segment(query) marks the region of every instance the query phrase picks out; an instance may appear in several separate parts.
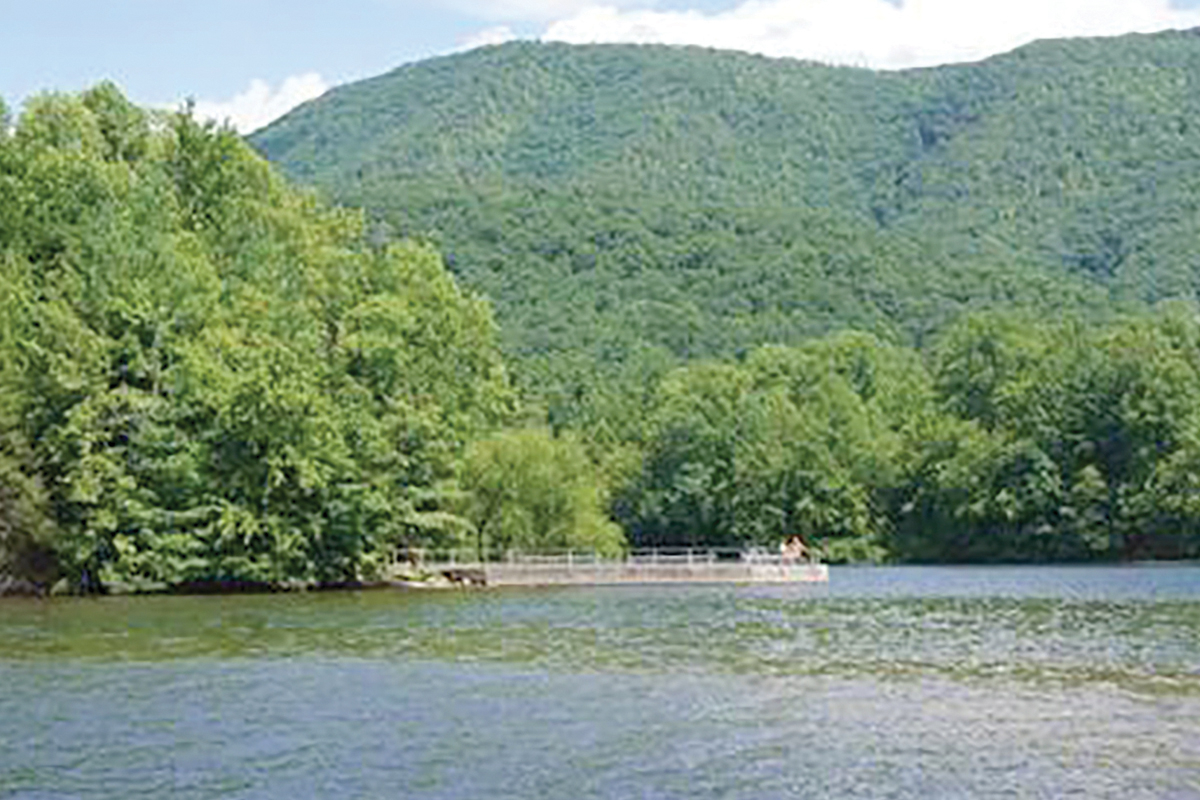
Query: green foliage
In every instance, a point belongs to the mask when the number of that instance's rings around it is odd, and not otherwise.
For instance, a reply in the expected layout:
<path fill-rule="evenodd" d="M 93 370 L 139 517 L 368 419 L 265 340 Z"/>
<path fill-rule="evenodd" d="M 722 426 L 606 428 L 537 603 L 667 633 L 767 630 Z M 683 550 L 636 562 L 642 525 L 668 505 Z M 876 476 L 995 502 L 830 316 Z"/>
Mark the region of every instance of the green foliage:
<path fill-rule="evenodd" d="M 7 529 L 53 553 L 62 572 L 79 588 L 97 588 L 115 581 L 136 586 L 228 582 L 343 581 L 371 573 L 397 541 L 445 536 L 447 489 L 459 453 L 475 431 L 492 427 L 512 405 L 487 305 L 458 289 L 435 253 L 410 243 L 372 249 L 356 213 L 332 210 L 288 186 L 230 130 L 199 124 L 187 114 L 153 116 L 135 107 L 104 83 L 79 97 L 50 95 L 30 100 L 13 136 L 0 142 L 0 483 Z"/>
<path fill-rule="evenodd" d="M 982 306 L 1027 307 L 1042 313 L 1070 307 L 1089 317 L 1197 293 L 1200 277 L 1190 244 L 1196 240 L 1194 160 L 1200 141 L 1187 76 L 1200 74 L 1200 44 L 1188 33 L 1039 43 L 981 63 L 887 74 L 691 48 L 516 43 L 411 65 L 374 79 L 338 88 L 254 135 L 253 143 L 286 171 L 346 202 L 367 207 L 386 230 L 432 237 L 457 275 L 495 301 L 507 352 L 522 359 L 574 360 L 581 353 L 604 367 L 650 345 L 682 359 L 736 355 L 764 342 L 793 343 L 851 327 L 919 345 L 962 313 Z M 569 387 L 537 385 L 535 393 L 565 393 Z"/>
<path fill-rule="evenodd" d="M 769 544 L 790 532 L 811 536 L 833 557 L 971 560 L 1083 559 L 1196 554 L 1197 458 L 1195 314 L 1164 302 L 1200 295 L 1196 97 L 1187 87 L 1200 77 L 1200 39 L 1190 32 L 1038 43 L 983 62 L 892 74 L 688 48 L 514 43 L 416 64 L 329 93 L 256 134 L 252 142 L 289 173 L 373 214 L 378 236 L 419 235 L 436 243 L 453 273 L 492 299 L 533 420 L 579 436 L 612 493 L 614 512 L 634 544 Z"/>
<path fill-rule="evenodd" d="M 946 406 L 968 421 L 959 433 L 923 443 L 898 535 L 898 549 L 921 559 L 979 559 L 1028 560 L 1194 556 L 1200 552 L 1195 503 L 1196 455 L 1194 437 L 1200 400 L 1200 335 L 1195 308 L 1169 305 L 1154 316 L 1102 327 L 1070 322 L 1035 325 L 1020 319 L 968 319 L 947 334 L 938 353 L 937 378 Z M 978 380 L 961 380 L 968 371 Z"/>
<path fill-rule="evenodd" d="M 796 533 L 823 548 L 828 558 L 839 560 L 881 559 L 888 522 L 876 496 L 876 487 L 890 486 L 898 460 L 903 426 L 919 405 L 931 398 L 920 362 L 904 351 L 860 334 L 817 340 L 797 348 L 769 347 L 753 352 L 744 364 L 701 363 L 678 370 L 663 382 L 658 397 L 643 471 L 618 498 L 616 508 L 637 545 L 772 545 Z"/>
<path fill-rule="evenodd" d="M 0 582 L 7 576 L 16 576 L 34 585 L 38 590 L 45 592 L 57 581 L 58 571 L 53 551 L 53 532 L 46 503 L 46 494 L 37 477 L 26 468 L 29 462 L 30 449 L 12 425 L 4 425 L 5 433 L 0 436 Z"/>
<path fill-rule="evenodd" d="M 622 549 L 625 540 L 601 511 L 606 505 L 633 545 L 765 545 L 800 533 L 833 560 L 1075 560 L 1200 556 L 1200 347 L 1196 156 L 1200 143 L 1188 77 L 1200 77 L 1200 38 L 1170 34 L 1041 43 L 981 63 L 899 73 L 877 73 L 688 48 L 511 44 L 418 64 L 329 93 L 253 136 L 253 142 L 292 175 L 370 211 L 371 223 L 289 187 L 230 131 L 133 107 L 113 86 L 32 99 L 13 130 L 0 123 L 0 567 L 81 586 L 348 580 L 374 571 L 396 543 L 531 549 Z M 525 410 L 517 418 L 488 305 L 459 287 L 449 273 L 494 302 Z M 500 428 L 515 419 L 548 433 Z"/>
<path fill-rule="evenodd" d="M 653 401 L 643 467 L 615 494 L 614 511 L 637 546 L 770 546 L 796 533 L 822 548 L 829 560 L 1022 561 L 1200 556 L 1200 463 L 1196 449 L 1200 412 L 1200 318 L 1192 307 L 1172 306 L 1150 316 L 1099 327 L 1073 322 L 1036 324 L 1021 316 L 990 314 L 961 320 L 940 341 L 931 375 L 915 352 L 860 334 L 842 334 L 791 348 L 774 346 L 757 349 L 741 364 L 703 362 L 679 369 L 663 380 Z"/>
<path fill-rule="evenodd" d="M 511 550 L 528 552 L 593 551 L 603 555 L 618 555 L 625 547 L 620 529 L 605 516 L 595 468 L 581 445 L 569 438 L 554 438 L 541 431 L 510 431 L 469 445 L 464 461 L 462 485 L 470 494 L 466 515 L 474 525 L 477 551 L 482 555 L 496 556 Z"/>

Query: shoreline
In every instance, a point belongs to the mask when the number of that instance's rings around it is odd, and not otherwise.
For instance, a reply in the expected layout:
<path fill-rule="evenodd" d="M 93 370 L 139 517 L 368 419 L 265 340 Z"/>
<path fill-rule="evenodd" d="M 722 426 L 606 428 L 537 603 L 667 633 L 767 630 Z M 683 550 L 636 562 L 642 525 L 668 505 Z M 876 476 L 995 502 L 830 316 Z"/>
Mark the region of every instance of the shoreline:
<path fill-rule="evenodd" d="M 457 583 L 431 574 L 428 578 L 411 580 L 389 579 L 319 583 L 298 581 L 278 584 L 241 582 L 197 582 L 175 586 L 134 586 L 122 584 L 107 584 L 102 591 L 81 592 L 55 586 L 46 587 L 25 579 L 12 578 L 8 576 L 0 577 L 0 599 L 36 599 L 147 596 L 218 596 L 317 593 L 347 591 L 408 590 L 427 591 L 465 588 L 471 584 Z"/>
<path fill-rule="evenodd" d="M 394 577 L 382 579 L 321 583 L 297 581 L 278 584 L 239 582 L 195 582 L 172 587 L 164 585 L 139 587 L 122 584 L 105 585 L 103 592 L 81 592 L 42 584 L 8 575 L 0 575 L 0 600 L 150 596 L 223 596 L 375 591 L 389 590 L 422 592 L 473 589 L 498 589 L 515 588 L 512 584 L 489 585 L 473 580 L 454 580 L 433 572 L 410 578 Z M 868 570 L 879 568 L 937 568 L 960 569 L 989 568 L 1012 569 L 1094 569 L 1113 568 L 1136 569 L 1174 569 L 1200 566 L 1200 559 L 1160 559 L 1127 561 L 1001 562 L 944 563 L 932 562 L 913 562 L 897 564 L 851 563 L 834 565 L 841 569 Z M 642 584 L 678 585 L 713 583 L 709 581 L 672 580 L 589 584 L 574 582 L 525 585 L 531 587 L 604 586 Z"/>

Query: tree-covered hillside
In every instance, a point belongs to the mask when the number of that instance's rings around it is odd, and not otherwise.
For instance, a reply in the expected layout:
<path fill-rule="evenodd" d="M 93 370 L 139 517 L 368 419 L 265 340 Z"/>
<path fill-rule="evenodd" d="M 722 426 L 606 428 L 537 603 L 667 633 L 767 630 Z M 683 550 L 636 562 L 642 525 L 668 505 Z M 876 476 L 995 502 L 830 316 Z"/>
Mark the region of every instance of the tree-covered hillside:
<path fill-rule="evenodd" d="M 329 208 L 287 184 L 232 131 L 199 124 L 187 114 L 156 114 L 133 107 L 112 85 L 103 84 L 79 96 L 43 95 L 29 102 L 13 130 L 0 126 L 0 594 L 8 572 L 44 589 L 57 582 L 89 591 L 120 583 L 136 587 L 354 581 L 376 570 L 402 541 L 452 537 L 470 522 L 457 518 L 446 487 L 465 443 L 502 420 L 512 402 L 487 304 L 459 289 L 434 252 L 409 243 L 373 248 L 365 241 L 361 214 Z"/>
<path fill-rule="evenodd" d="M 981 63 L 888 74 L 692 48 L 516 43 L 410 65 L 383 76 L 333 90 L 251 137 L 256 146 L 290 175 L 322 187 L 339 201 L 364 206 L 381 221 L 378 233 L 430 236 L 456 273 L 495 302 L 507 350 L 533 366 L 547 358 L 558 374 L 580 357 L 601 369 L 651 347 L 681 357 L 735 353 L 760 342 L 792 342 L 849 326 L 920 344 L 963 310 L 1009 304 L 1051 310 L 1072 306 L 1090 317 L 1178 296 L 1194 297 L 1200 286 L 1200 260 L 1195 254 L 1200 186 L 1196 83 L 1200 80 L 1200 36 L 1175 32 L 1149 36 L 1042 42 Z"/>
<path fill-rule="evenodd" d="M 1194 555 L 1198 475 L 1196 299 L 1200 292 L 1199 36 L 1172 32 L 1148 36 L 1041 42 L 980 63 L 887 74 L 691 48 L 515 43 L 417 64 L 327 93 L 252 137 L 253 144 L 291 174 L 371 213 L 379 242 L 400 234 L 427 237 L 465 283 L 492 298 L 515 372 L 554 428 L 580 431 L 609 486 L 612 513 L 634 545 L 769 544 L 792 532 L 809 536 L 833 559 L 1032 560 Z"/>
<path fill-rule="evenodd" d="M 41 95 L 0 131 L 0 572 L 77 588 L 342 582 L 371 574 L 402 544 L 467 548 L 480 555 L 518 549 L 774 544 L 795 533 L 830 560 L 1086 560 L 1200 555 L 1200 262 L 1194 81 L 1200 81 L 1200 37 L 1177 34 L 1042 43 L 979 64 L 883 74 L 693 49 L 512 44 L 419 64 L 329 93 L 255 136 L 254 143 L 292 173 L 368 213 L 332 207 L 285 182 L 232 131 L 132 106 L 109 84 L 77 96 Z M 525 391 L 514 398 L 500 348 Z"/>

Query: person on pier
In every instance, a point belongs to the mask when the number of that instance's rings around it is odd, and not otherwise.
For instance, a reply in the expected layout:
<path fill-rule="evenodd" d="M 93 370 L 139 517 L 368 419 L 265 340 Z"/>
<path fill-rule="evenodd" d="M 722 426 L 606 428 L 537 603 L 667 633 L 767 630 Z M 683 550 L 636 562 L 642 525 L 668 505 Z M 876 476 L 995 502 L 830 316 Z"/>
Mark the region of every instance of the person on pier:
<path fill-rule="evenodd" d="M 810 552 L 802 537 L 798 534 L 794 534 L 780 544 L 781 561 L 785 564 L 789 564 L 809 560 Z"/>

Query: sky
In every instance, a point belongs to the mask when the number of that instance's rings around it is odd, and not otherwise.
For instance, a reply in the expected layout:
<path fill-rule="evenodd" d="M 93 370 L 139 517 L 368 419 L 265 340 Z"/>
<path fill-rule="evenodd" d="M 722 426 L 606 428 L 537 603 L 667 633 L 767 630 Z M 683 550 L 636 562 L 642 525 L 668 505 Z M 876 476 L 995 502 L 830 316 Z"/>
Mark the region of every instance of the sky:
<path fill-rule="evenodd" d="M 1200 27 L 1200 0 L 339 0 L 335 3 L 309 0 L 0 0 L 0 95 L 13 110 L 32 94 L 44 91 L 79 91 L 105 78 L 115 81 L 136 103 L 170 107 L 192 97 L 200 114 L 230 122 L 247 133 L 338 84 L 373 76 L 412 61 L 517 38 L 575 42 L 627 42 L 692 44 L 883 69 L 895 69 L 981 59 L 1036 39 Z"/>

